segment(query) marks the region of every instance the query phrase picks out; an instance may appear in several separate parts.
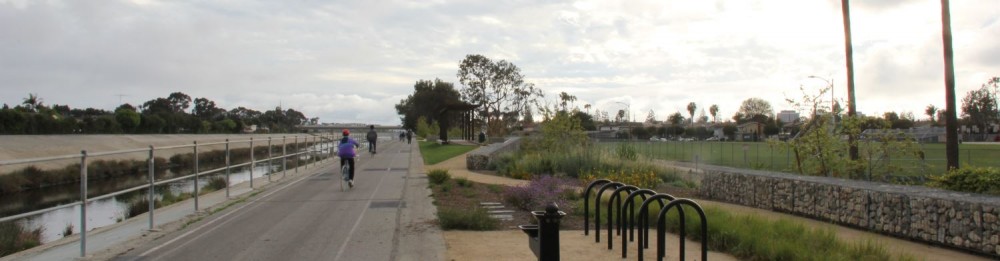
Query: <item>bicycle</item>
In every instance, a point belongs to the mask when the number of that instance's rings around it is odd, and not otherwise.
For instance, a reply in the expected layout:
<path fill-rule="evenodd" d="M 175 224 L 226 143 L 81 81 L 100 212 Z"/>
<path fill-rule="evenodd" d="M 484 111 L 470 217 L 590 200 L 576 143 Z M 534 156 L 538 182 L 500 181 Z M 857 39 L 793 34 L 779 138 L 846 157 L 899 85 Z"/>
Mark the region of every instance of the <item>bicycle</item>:
<path fill-rule="evenodd" d="M 341 169 L 342 177 L 340 184 L 341 191 L 345 191 L 346 189 L 350 189 L 349 183 L 348 185 L 349 180 L 349 175 L 351 168 L 350 169 L 350 164 L 344 164 Z"/>

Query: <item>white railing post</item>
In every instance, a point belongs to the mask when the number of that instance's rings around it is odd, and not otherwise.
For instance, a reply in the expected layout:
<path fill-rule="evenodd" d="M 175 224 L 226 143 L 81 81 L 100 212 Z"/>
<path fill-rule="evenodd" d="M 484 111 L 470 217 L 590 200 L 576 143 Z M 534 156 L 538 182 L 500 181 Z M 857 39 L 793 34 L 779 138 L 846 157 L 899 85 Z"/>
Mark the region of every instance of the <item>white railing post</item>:
<path fill-rule="evenodd" d="M 194 141 L 194 184 L 194 209 L 196 213 L 199 208 L 199 163 L 198 146 L 197 141 Z"/>
<path fill-rule="evenodd" d="M 149 225 L 148 229 L 152 231 L 154 227 L 155 193 L 155 174 L 154 151 L 154 146 L 150 144 L 149 148 L 148 167 L 148 182 L 149 180 L 148 196 L 147 194 L 149 204 L 148 209 L 149 207 L 148 213 Z"/>
<path fill-rule="evenodd" d="M 225 149 L 226 179 L 226 197 L 229 198 L 230 196 L 230 183 L 231 185 L 230 176 L 230 164 L 231 166 L 230 157 L 230 143 L 229 139 L 226 139 Z"/>
<path fill-rule="evenodd" d="M 87 228 L 86 217 L 87 209 L 86 211 L 87 203 L 87 151 L 82 149 L 81 153 L 80 176 L 80 190 L 81 200 L 80 231 L 80 257 L 86 257 L 86 240 Z"/>
<path fill-rule="evenodd" d="M 296 136 L 295 135 L 293 145 L 294 143 L 294 150 L 296 155 L 296 159 L 295 164 L 296 162 L 295 169 L 295 173 L 298 173 L 298 171 L 301 159 L 301 153 L 298 149 L 299 147 L 298 140 L 298 136 Z"/>
<path fill-rule="evenodd" d="M 281 178 L 285 178 L 287 170 L 287 157 L 286 142 L 286 138 L 284 135 L 282 138 L 282 171 L 283 177 Z"/>
<path fill-rule="evenodd" d="M 272 149 L 272 139 L 269 135 L 268 140 L 268 164 L 267 162 L 268 169 L 267 173 L 268 177 L 268 181 L 271 182 L 272 180 L 273 168 L 272 164 L 273 160 Z"/>
<path fill-rule="evenodd" d="M 253 137 L 251 137 L 250 140 L 250 169 L 249 173 L 250 177 L 250 186 L 252 190 L 254 188 L 253 183 L 253 172 L 255 164 L 254 156 L 253 141 Z"/>
<path fill-rule="evenodd" d="M 302 137 L 302 142 L 305 142 L 306 147 L 305 151 L 307 156 L 308 154 L 309 156 L 306 160 L 306 164 L 302 166 L 302 169 L 309 169 L 309 163 L 311 163 L 312 159 L 312 146 L 309 146 L 309 137 L 304 137 L 303 139 Z"/>

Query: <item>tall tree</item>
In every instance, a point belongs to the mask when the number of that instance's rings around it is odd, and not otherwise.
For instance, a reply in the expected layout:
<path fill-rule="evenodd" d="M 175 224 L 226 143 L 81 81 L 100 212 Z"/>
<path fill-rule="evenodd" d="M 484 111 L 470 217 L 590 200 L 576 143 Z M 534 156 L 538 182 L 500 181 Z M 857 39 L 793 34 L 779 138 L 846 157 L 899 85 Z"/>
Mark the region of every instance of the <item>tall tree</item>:
<path fill-rule="evenodd" d="M 969 91 L 963 99 L 962 102 L 962 106 L 963 116 L 971 123 L 979 127 L 980 130 L 985 130 L 989 124 L 997 121 L 999 112 L 998 107 L 997 100 L 993 93 L 985 85 L 979 89 L 970 91 Z"/>
<path fill-rule="evenodd" d="M 681 113 L 679 112 L 675 112 L 675 113 L 670 115 L 668 118 L 668 122 L 669 122 L 673 125 L 680 125 L 685 119 Z"/>
<path fill-rule="evenodd" d="M 934 122 L 935 117 L 938 110 L 933 104 L 931 104 L 927 106 L 925 110 L 925 114 L 929 116 L 929 121 Z"/>
<path fill-rule="evenodd" d="M 140 108 L 143 114 L 168 114 L 173 113 L 173 108 L 171 103 L 168 99 L 162 98 L 155 98 L 157 99 L 150 100 L 142 104 Z"/>
<path fill-rule="evenodd" d="M 760 98 L 753 97 L 743 101 L 737 113 L 732 118 L 739 124 L 751 121 L 761 123 L 765 123 L 770 119 L 773 114 L 772 106 L 767 101 Z"/>
<path fill-rule="evenodd" d="M 247 126 L 259 124 L 259 118 L 262 114 L 261 112 L 251 109 L 246 108 L 241 106 L 230 110 L 227 114 L 230 118 L 236 122 L 238 129 L 242 129 Z"/>
<path fill-rule="evenodd" d="M 713 122 L 717 122 L 718 121 L 717 114 L 719 110 L 719 106 L 714 104 L 709 107 L 709 112 L 713 119 Z"/>
<path fill-rule="evenodd" d="M 119 107 L 115 112 L 115 119 L 124 132 L 129 133 L 135 132 L 140 125 L 141 121 L 140 115 L 133 109 L 127 108 L 132 106 L 125 107 L 126 104 Z"/>
<path fill-rule="evenodd" d="M 39 108 L 44 106 L 42 102 L 42 100 L 37 94 L 29 93 L 28 97 L 23 99 L 23 103 L 22 103 L 28 112 L 37 112 Z"/>
<path fill-rule="evenodd" d="M 479 115 L 483 118 L 492 133 L 499 134 L 506 131 L 501 123 L 503 115 L 520 115 L 520 112 L 537 103 L 537 99 L 543 96 L 542 91 L 535 88 L 533 84 L 525 82 L 519 68 L 506 60 L 493 61 L 482 55 L 472 54 L 467 56 L 460 62 L 457 76 L 464 87 L 461 91 L 462 98 L 470 103 L 481 105 Z"/>
<path fill-rule="evenodd" d="M 189 108 L 191 101 L 191 97 L 181 92 L 175 92 L 168 95 L 167 99 L 170 103 L 173 112 L 185 112 Z"/>
<path fill-rule="evenodd" d="M 222 114 L 224 114 L 225 110 L 217 107 L 214 101 L 212 101 L 206 98 L 198 98 L 194 100 L 194 106 L 192 114 L 202 120 L 213 120 L 221 118 Z"/>
<path fill-rule="evenodd" d="M 687 104 L 687 109 L 689 113 L 692 125 L 694 122 L 694 114 L 697 108 L 697 105 L 694 103 L 696 102 L 689 102 L 688 106 Z"/>
<path fill-rule="evenodd" d="M 656 122 L 655 114 L 653 110 L 651 109 L 650 109 L 647 115 L 646 120 L 647 123 L 651 123 L 651 124 Z"/>
<path fill-rule="evenodd" d="M 577 100 L 577 97 L 573 95 L 570 95 L 565 92 L 561 92 L 559 95 L 560 102 L 560 106 L 561 106 L 563 111 L 569 111 L 568 107 L 574 102 Z"/>
<path fill-rule="evenodd" d="M 571 117 L 576 119 L 579 121 L 582 128 L 587 131 L 592 131 L 596 130 L 596 126 L 594 118 L 589 114 L 584 113 L 580 111 L 576 110 L 576 111 L 571 112 Z"/>
<path fill-rule="evenodd" d="M 460 103 L 460 95 L 452 83 L 443 81 L 439 79 L 432 80 L 419 80 L 414 85 L 414 93 L 402 100 L 395 107 L 405 129 L 416 129 L 418 123 L 418 119 L 422 117 L 431 122 L 436 122 L 447 119 L 441 118 L 440 114 L 446 105 Z M 441 131 L 448 131 L 446 129 Z"/>

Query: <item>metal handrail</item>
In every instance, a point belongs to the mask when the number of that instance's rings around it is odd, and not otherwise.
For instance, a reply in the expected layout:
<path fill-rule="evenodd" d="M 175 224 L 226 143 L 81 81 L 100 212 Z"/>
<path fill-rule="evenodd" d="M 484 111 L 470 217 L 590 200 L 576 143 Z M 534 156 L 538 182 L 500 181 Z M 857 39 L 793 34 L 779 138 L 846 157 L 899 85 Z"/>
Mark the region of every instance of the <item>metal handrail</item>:
<path fill-rule="evenodd" d="M 282 173 L 287 171 L 286 161 L 290 158 L 310 153 L 333 151 L 329 145 L 315 150 L 309 146 L 299 149 L 299 135 L 293 137 L 295 149 L 300 151 L 287 154 L 288 136 L 281 137 L 282 155 L 273 157 L 271 151 L 274 145 L 270 142 L 273 137 L 268 137 L 268 156 L 264 159 L 256 159 L 253 155 L 254 141 L 252 137 L 245 140 L 227 140 L 223 142 L 197 143 L 157 147 L 151 145 L 147 148 L 137 149 L 130 149 L 89 153 L 85 149 L 77 154 L 0 161 L 0 166 L 6 166 L 59 160 L 80 159 L 81 166 L 80 173 L 81 200 L 70 203 L 0 218 L 0 222 L 5 222 L 20 219 L 69 207 L 81 206 L 80 251 L 81 257 L 86 255 L 86 236 L 87 232 L 86 217 L 87 212 L 85 203 L 89 203 L 114 197 L 144 189 L 149 189 L 149 229 L 153 228 L 154 220 L 153 187 L 192 178 L 200 175 L 211 174 L 225 171 L 227 178 L 227 198 L 229 194 L 229 170 L 234 167 L 251 166 L 249 183 L 253 190 L 253 166 L 259 162 L 265 161 L 270 162 L 281 158 Z M 131 153 L 149 152 L 148 160 L 149 168 L 149 182 L 146 184 L 116 191 L 91 198 L 87 197 L 88 191 L 86 184 L 88 158 Z M 182 148 L 194 148 L 195 160 L 194 165 L 195 169 L 194 173 L 165 180 L 155 181 L 154 174 L 154 153 L 158 150 L 180 149 Z M 203 171 L 198 170 L 198 147 L 210 146 L 226 144 L 226 166 L 214 169 Z M 230 145 L 234 143 L 250 143 L 250 159 L 246 162 L 238 164 L 232 164 L 229 157 Z M 336 140 L 326 135 L 310 135 L 304 137 L 303 142 L 308 143 L 323 143 Z M 195 211 L 198 210 L 197 202 L 199 197 L 197 181 L 195 179 L 194 190 Z M 299 165 L 306 168 L 310 165 L 321 162 L 312 158 L 304 164 L 297 164 L 295 168 L 297 173 Z M 269 182 L 272 175 L 268 174 Z"/>
<path fill-rule="evenodd" d="M 58 156 L 46 157 L 33 158 L 25 159 L 14 160 L 0 161 L 0 166 L 15 165 L 30 163 L 59 160 L 73 159 L 77 159 L 81 157 L 83 153 L 79 153 L 75 154 L 71 154 Z"/>
<path fill-rule="evenodd" d="M 125 154 L 129 153 L 142 152 L 148 151 L 148 148 L 144 148 L 142 149 L 130 149 L 114 151 L 92 153 L 88 152 L 88 157 L 106 156 L 109 155 Z"/>

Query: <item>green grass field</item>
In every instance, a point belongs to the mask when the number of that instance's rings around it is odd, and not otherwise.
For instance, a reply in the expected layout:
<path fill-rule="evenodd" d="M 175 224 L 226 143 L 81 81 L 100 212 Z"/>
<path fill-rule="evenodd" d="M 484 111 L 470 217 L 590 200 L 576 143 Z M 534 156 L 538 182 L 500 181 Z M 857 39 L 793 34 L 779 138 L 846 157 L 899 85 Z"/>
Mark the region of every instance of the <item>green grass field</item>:
<path fill-rule="evenodd" d="M 713 165 L 759 169 L 794 173 L 795 156 L 787 150 L 762 142 L 654 142 L 636 141 L 629 143 L 637 150 L 638 154 L 654 159 L 659 159 L 701 163 Z M 945 144 L 941 143 L 920 144 L 920 148 L 924 151 L 926 167 L 922 167 L 916 159 L 899 156 L 892 162 L 905 168 L 900 172 L 893 175 L 914 176 L 939 175 L 944 173 L 946 167 Z M 1000 144 L 960 144 L 960 166 L 993 167 L 1000 167 Z M 605 142 L 597 144 L 599 149 L 612 150 L 622 142 Z"/>
<path fill-rule="evenodd" d="M 420 151 L 425 164 L 429 165 L 436 164 L 456 156 L 463 154 L 476 148 L 479 146 L 459 145 L 450 144 L 448 145 L 443 145 L 433 142 L 420 141 L 419 144 Z"/>

